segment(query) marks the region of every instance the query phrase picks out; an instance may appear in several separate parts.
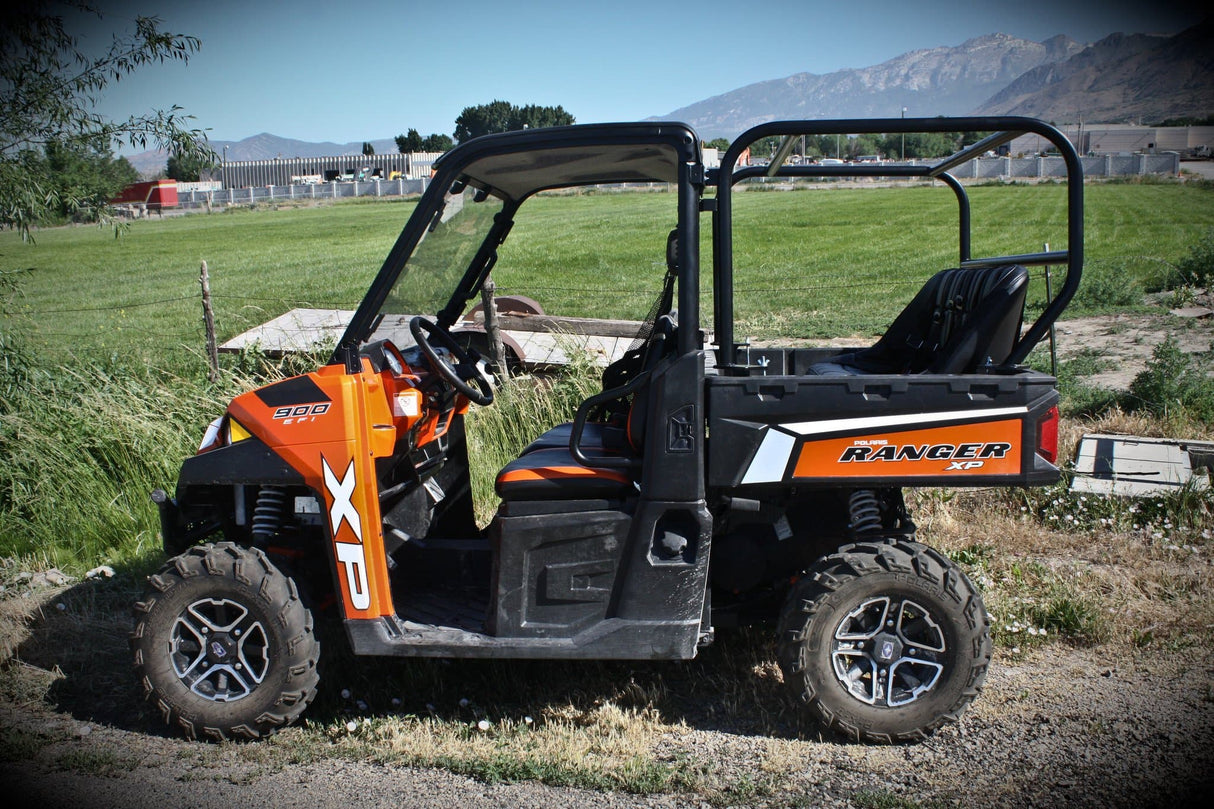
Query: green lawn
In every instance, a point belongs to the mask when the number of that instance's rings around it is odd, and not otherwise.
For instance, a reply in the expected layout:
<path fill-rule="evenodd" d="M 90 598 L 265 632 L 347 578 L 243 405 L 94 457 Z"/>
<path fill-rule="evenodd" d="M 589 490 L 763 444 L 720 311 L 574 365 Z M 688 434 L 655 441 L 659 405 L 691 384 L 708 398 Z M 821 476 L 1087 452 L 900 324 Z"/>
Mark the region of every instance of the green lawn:
<path fill-rule="evenodd" d="M 354 308 L 415 204 L 397 200 L 269 210 L 244 210 L 139 221 L 117 240 L 108 230 L 83 226 L 38 231 L 36 245 L 22 244 L 14 232 L 0 233 L 0 272 L 16 272 L 20 291 L 15 301 L 38 348 L 85 358 L 125 356 L 174 366 L 202 348 L 199 264 L 208 261 L 221 340 L 299 305 Z M 805 337 L 878 332 L 930 273 L 956 263 L 955 203 L 950 191 L 939 186 L 886 189 L 839 188 L 735 195 L 735 252 L 738 337 Z M 641 318 L 660 289 L 666 232 L 674 226 L 674 195 L 656 192 L 539 197 L 525 205 L 494 274 L 501 291 L 530 295 L 554 314 Z M 1098 296 L 1141 287 L 1157 277 L 1214 224 L 1214 193 L 1207 187 L 1166 184 L 1096 184 L 1086 188 L 1087 287 L 1094 291 L 1078 303 L 1088 310 L 1127 307 L 1125 294 L 1104 300 Z M 1037 252 L 1047 241 L 1054 250 L 1065 246 L 1065 188 L 1057 185 L 971 187 L 975 254 Z M 702 257 L 705 316 L 711 312 L 710 223 L 704 215 Z"/>

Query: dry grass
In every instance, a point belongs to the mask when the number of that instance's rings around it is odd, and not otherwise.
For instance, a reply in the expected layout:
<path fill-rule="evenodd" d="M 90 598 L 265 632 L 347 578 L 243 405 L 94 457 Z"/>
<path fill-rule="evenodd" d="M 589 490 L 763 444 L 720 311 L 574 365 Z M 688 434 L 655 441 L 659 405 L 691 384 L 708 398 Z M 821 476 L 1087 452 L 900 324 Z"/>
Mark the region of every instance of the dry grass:
<path fill-rule="evenodd" d="M 1050 629 L 1060 629 L 1064 642 L 1126 646 L 1186 647 L 1214 642 L 1211 560 L 1214 555 L 1214 497 L 1193 491 L 1162 503 L 1073 494 L 1063 484 L 1045 489 L 1027 490 L 916 491 L 909 495 L 923 539 L 960 561 L 983 590 L 997 642 L 1017 652 L 1060 640 Z M 1083 433 L 1102 433 L 1210 439 L 1211 429 L 1187 422 L 1178 424 L 1115 410 L 1094 421 L 1064 420 L 1060 431 L 1060 457 L 1069 458 Z"/>

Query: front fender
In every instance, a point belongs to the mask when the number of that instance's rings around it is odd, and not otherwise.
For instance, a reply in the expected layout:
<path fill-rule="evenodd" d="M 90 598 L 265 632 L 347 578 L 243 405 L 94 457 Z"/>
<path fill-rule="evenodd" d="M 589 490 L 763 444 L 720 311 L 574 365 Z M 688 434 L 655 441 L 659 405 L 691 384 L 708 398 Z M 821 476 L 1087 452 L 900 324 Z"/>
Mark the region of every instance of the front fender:
<path fill-rule="evenodd" d="M 304 485 L 304 477 L 261 440 L 251 437 L 237 443 L 204 452 L 186 459 L 182 465 L 174 498 L 159 488 L 150 494 L 159 511 L 163 546 L 166 554 L 175 555 L 221 529 L 230 521 L 234 487 L 245 485 Z"/>

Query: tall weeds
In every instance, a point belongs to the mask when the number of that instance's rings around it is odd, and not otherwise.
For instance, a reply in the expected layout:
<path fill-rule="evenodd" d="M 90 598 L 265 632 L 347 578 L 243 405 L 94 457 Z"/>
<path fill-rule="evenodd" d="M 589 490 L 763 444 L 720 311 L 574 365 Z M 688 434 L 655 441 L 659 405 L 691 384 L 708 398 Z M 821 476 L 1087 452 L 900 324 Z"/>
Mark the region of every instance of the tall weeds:
<path fill-rule="evenodd" d="M 119 374 L 101 367 L 27 366 L 8 389 L 0 413 L 0 557 L 32 557 L 44 563 L 78 572 L 96 564 L 131 559 L 158 545 L 158 520 L 147 494 L 155 487 L 172 488 L 181 460 L 194 451 L 204 426 L 221 411 L 232 394 L 245 383 L 230 376 L 222 386 L 210 386 L 202 380 L 125 367 Z"/>

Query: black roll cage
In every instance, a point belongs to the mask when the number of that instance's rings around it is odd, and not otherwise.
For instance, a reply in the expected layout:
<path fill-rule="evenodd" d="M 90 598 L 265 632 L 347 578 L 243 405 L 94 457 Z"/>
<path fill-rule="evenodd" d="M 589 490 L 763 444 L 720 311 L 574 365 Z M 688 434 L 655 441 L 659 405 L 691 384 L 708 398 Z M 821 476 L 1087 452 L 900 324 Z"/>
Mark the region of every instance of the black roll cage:
<path fill-rule="evenodd" d="M 435 164 L 431 181 L 352 318 L 328 362 L 344 364 L 349 374 L 360 371 L 359 347 L 375 330 L 384 302 L 424 232 L 443 203 L 447 191 L 457 184 L 469 184 L 506 202 L 436 321 L 440 326 L 449 327 L 461 316 L 465 302 L 474 296 L 496 261 L 498 247 L 509 233 L 516 212 L 525 200 L 541 191 L 595 184 L 640 180 L 625 173 L 613 177 L 610 171 L 588 177 L 554 163 L 550 173 L 511 195 L 467 175 L 468 169 L 484 157 L 575 148 L 669 146 L 677 157 L 674 173 L 663 181 L 673 182 L 678 190 L 678 303 L 681 320 L 694 326 L 679 331 L 679 351 L 684 353 L 696 350 L 699 318 L 699 203 L 705 179 L 699 139 L 689 126 L 675 122 L 580 125 L 508 132 L 476 138 L 446 153 Z"/>
<path fill-rule="evenodd" d="M 721 158 L 720 167 L 709 173 L 708 181 L 717 187 L 713 221 L 714 261 L 714 328 L 719 351 L 718 366 L 726 370 L 736 367 L 737 345 L 734 338 L 733 295 L 732 186 L 739 181 L 760 176 L 824 178 L 867 177 L 940 179 L 957 195 L 959 215 L 959 268 L 977 268 L 1005 264 L 1040 265 L 1068 265 L 1063 286 L 1028 330 L 1019 338 L 1006 362 L 1010 365 L 1021 364 L 1035 345 L 1040 342 L 1072 298 L 1079 285 L 1083 261 L 1083 175 L 1081 162 L 1070 141 L 1059 130 L 1041 121 L 1025 117 L 1006 116 L 1000 117 L 962 117 L 851 119 L 811 121 L 775 121 L 756 126 L 736 138 Z M 969 198 L 963 186 L 949 171 L 1028 132 L 1043 136 L 1058 150 L 1067 168 L 1068 241 L 1066 250 L 976 258 L 971 257 L 971 223 Z M 946 157 L 924 164 L 785 164 L 796 139 L 804 135 L 830 135 L 990 131 L 994 133 Z M 754 141 L 773 136 L 785 137 L 770 164 L 738 167 L 738 160 Z"/>
<path fill-rule="evenodd" d="M 677 154 L 676 175 L 661 179 L 678 187 L 677 242 L 679 333 L 678 351 L 682 355 L 699 349 L 699 211 L 713 210 L 714 331 L 718 348 L 717 367 L 727 372 L 737 370 L 734 331 L 732 188 L 739 181 L 758 176 L 822 178 L 871 177 L 937 179 L 953 190 L 958 202 L 958 267 L 975 268 L 1008 264 L 1068 266 L 1062 288 L 1011 350 L 1007 364 L 1021 364 L 1068 304 L 1079 285 L 1083 261 L 1083 176 L 1081 162 L 1070 141 L 1057 128 L 1032 118 L 1005 116 L 774 121 L 757 126 L 739 136 L 723 154 L 719 168 L 705 171 L 696 134 L 687 125 L 675 122 L 582 125 L 501 133 L 471 140 L 439 158 L 431 181 L 337 345 L 329 363 L 343 363 L 351 374 L 360 371 L 359 347 L 374 332 L 382 305 L 450 188 L 464 183 L 506 201 L 445 307 L 437 314 L 439 325 L 450 327 L 496 263 L 497 248 L 508 234 L 519 206 L 530 196 L 545 190 L 630 180 L 622 175 L 564 173 L 558 164 L 511 195 L 469 176 L 467 172 L 481 158 L 584 147 L 668 146 Z M 1068 249 L 1026 254 L 974 258 L 971 254 L 969 195 L 951 170 L 1028 132 L 1042 136 L 1055 147 L 1067 166 Z M 944 158 L 921 164 L 785 164 L 795 139 L 805 135 L 832 135 L 952 132 L 994 132 Z M 774 135 L 785 139 L 768 165 L 738 166 L 739 157 L 756 141 Z M 715 185 L 715 199 L 700 207 L 704 184 Z"/>

